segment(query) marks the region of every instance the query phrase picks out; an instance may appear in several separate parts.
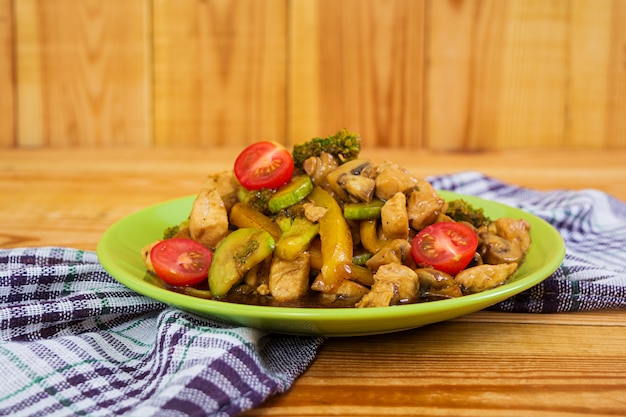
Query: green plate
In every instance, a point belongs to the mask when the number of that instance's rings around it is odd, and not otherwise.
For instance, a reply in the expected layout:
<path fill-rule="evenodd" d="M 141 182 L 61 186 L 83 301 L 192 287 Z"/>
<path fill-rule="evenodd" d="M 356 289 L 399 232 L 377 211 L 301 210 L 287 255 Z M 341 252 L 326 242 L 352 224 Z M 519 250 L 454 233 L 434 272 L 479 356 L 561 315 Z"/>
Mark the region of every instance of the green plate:
<path fill-rule="evenodd" d="M 523 291 L 541 282 L 559 267 L 565 255 L 565 244 L 558 232 L 547 222 L 522 210 L 480 198 L 441 191 L 441 195 L 448 200 L 463 198 L 474 206 L 483 208 L 486 215 L 492 218 L 509 217 L 526 219 L 531 225 L 531 245 L 525 261 L 510 282 L 491 290 L 458 298 L 408 305 L 360 309 L 346 308 L 293 308 L 243 305 L 199 298 L 170 291 L 156 286 L 145 280 L 146 272 L 140 253 L 142 246 L 160 238 L 164 229 L 185 219 L 190 211 L 194 196 L 169 201 L 141 210 L 122 219 L 106 230 L 98 244 L 97 252 L 102 266 L 119 282 L 141 294 L 194 313 L 227 321 L 231 323 L 279 333 L 303 335 L 346 336 L 368 335 L 406 330 L 450 319 L 483 309 Z"/>

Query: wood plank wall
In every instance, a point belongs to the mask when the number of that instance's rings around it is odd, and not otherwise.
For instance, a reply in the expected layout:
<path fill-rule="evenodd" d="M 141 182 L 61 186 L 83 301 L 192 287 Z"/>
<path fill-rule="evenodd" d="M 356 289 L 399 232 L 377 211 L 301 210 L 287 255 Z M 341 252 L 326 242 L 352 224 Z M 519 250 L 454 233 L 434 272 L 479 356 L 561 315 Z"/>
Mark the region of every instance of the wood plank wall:
<path fill-rule="evenodd" d="M 361 134 L 366 146 L 463 151 L 528 148 L 626 149 L 626 0 L 140 0 L 0 0 L 0 147 L 54 146 L 206 146 L 241 145 L 266 138 L 290 145 L 346 127 Z"/>

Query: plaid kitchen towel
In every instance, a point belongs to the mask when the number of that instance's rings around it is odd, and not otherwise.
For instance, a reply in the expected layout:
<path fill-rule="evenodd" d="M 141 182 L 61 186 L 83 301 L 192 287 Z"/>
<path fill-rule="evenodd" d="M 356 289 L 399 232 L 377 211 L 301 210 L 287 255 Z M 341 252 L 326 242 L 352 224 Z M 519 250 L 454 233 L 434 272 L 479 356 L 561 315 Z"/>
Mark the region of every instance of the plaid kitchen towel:
<path fill-rule="evenodd" d="M 491 310 L 515 312 L 533 312 L 542 313 L 626 308 L 626 203 L 597 190 L 584 190 L 580 191 L 558 190 L 543 192 L 510 185 L 476 172 L 465 172 L 428 178 L 435 188 L 477 196 L 519 208 L 544 219 L 559 231 L 566 244 L 566 254 L 563 263 L 548 279 L 528 290 L 491 307 Z"/>
<path fill-rule="evenodd" d="M 169 307 L 131 291 L 111 278 L 99 264 L 95 253 L 63 248 L 0 249 L 0 363 L 4 378 L 0 379 L 0 415 L 23 416 L 232 416 L 259 405 L 272 395 L 286 391 L 313 360 L 323 338 L 283 336 L 209 320 Z M 492 308 L 500 311 L 533 312 L 571 311 L 626 307 L 626 204 L 598 191 L 560 191 L 540 192 L 509 185 L 477 173 L 468 172 L 428 178 L 436 188 L 471 194 L 520 208 L 545 219 L 560 231 L 567 245 L 566 257 L 561 267 L 543 283 Z"/>
<path fill-rule="evenodd" d="M 203 416 L 232 416 L 262 403 L 270 396 L 287 390 L 312 361 L 323 339 L 268 334 L 261 331 L 208 320 L 161 304 L 124 287 L 108 275 L 100 265 L 95 253 L 63 248 L 0 249 L 0 362 L 3 376 L 0 380 L 0 415 L 13 416 Z"/>

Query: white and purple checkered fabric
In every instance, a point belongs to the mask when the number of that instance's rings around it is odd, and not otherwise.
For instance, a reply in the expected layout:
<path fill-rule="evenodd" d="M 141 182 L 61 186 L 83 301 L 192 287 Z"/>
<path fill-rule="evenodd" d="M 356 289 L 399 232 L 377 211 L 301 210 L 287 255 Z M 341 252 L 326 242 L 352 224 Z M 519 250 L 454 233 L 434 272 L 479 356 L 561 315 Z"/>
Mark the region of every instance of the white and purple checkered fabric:
<path fill-rule="evenodd" d="M 489 308 L 493 310 L 516 312 L 533 312 L 542 313 L 626 308 L 626 203 L 597 190 L 587 190 L 577 191 L 559 190 L 544 192 L 513 186 L 475 172 L 467 172 L 428 178 L 435 188 L 477 196 L 519 208 L 544 219 L 559 231 L 566 244 L 566 254 L 563 264 L 547 279 L 529 290 Z"/>
<path fill-rule="evenodd" d="M 63 248 L 0 249 L 0 362 L 3 376 L 0 380 L 0 415 L 13 416 L 232 416 L 261 404 L 270 396 L 287 390 L 312 361 L 323 339 L 268 334 L 258 330 L 212 321 L 169 307 L 138 294 L 113 280 L 99 264 L 95 253 Z"/>
<path fill-rule="evenodd" d="M 0 363 L 5 377 L 0 380 L 0 415 L 23 416 L 232 416 L 259 405 L 272 395 L 286 391 L 313 360 L 323 338 L 282 336 L 208 320 L 167 306 L 133 292 L 112 279 L 99 264 L 95 253 L 65 248 L 0 249 Z M 562 267 L 544 282 L 521 294 L 492 307 L 496 310 L 518 312 L 559 312 L 626 307 L 626 207 L 626 203 L 594 190 L 541 192 L 508 185 L 478 173 L 470 172 L 429 178 L 436 188 L 474 195 L 520 208 L 543 218 L 560 231 L 568 247 Z"/>

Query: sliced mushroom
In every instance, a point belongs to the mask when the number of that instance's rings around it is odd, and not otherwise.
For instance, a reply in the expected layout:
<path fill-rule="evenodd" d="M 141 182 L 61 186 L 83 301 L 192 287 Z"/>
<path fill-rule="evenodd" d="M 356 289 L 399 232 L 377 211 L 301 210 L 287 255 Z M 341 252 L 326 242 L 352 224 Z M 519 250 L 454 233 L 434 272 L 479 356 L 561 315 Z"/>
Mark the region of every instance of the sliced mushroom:
<path fill-rule="evenodd" d="M 376 271 L 383 265 L 393 263 L 402 264 L 409 263 L 408 261 L 412 259 L 411 252 L 411 245 L 406 239 L 396 239 L 391 241 L 384 246 L 377 252 L 366 262 L 366 266 L 372 271 Z"/>
<path fill-rule="evenodd" d="M 511 218 L 499 218 L 490 225 L 490 229 L 495 228 L 497 234 L 507 239 L 517 241 L 519 244 L 522 251 L 526 252 L 530 245 L 530 225 L 526 220 Z"/>
<path fill-rule="evenodd" d="M 374 194 L 375 184 L 375 180 L 361 175 L 345 174 L 338 181 L 338 185 L 344 189 L 347 193 L 359 201 L 366 202 L 371 202 Z"/>
<path fill-rule="evenodd" d="M 341 165 L 327 175 L 328 184 L 333 192 L 339 196 L 344 201 L 349 201 L 351 196 L 358 201 L 368 202 L 372 199 L 376 182 L 372 178 L 374 169 L 370 161 L 362 159 L 355 159 L 347 162 Z"/>
<path fill-rule="evenodd" d="M 433 268 L 419 268 L 414 270 L 418 274 L 421 296 L 427 298 L 455 298 L 463 295 L 461 290 L 458 284 L 451 275 L 445 273 Z"/>
<path fill-rule="evenodd" d="M 485 232 L 480 234 L 482 241 L 479 252 L 484 261 L 489 264 L 496 264 L 505 263 L 520 262 L 523 255 L 523 253 L 519 245 L 514 242 L 492 233 Z"/>
<path fill-rule="evenodd" d="M 489 264 L 512 263 L 521 263 L 530 244 L 530 225 L 524 219 L 499 218 L 488 226 L 481 227 L 478 233 L 481 240 L 479 251 L 484 261 Z"/>

